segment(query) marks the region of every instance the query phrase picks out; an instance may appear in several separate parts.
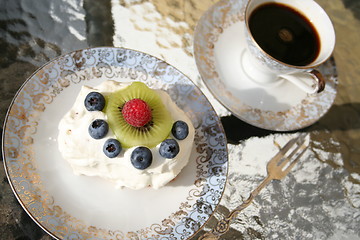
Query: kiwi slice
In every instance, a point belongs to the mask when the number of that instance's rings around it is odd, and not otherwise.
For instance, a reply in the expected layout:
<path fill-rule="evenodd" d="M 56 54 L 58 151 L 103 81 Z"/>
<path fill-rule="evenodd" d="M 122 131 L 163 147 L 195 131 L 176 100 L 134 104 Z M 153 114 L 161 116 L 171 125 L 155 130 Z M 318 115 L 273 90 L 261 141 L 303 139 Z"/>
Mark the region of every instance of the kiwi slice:
<path fill-rule="evenodd" d="M 150 89 L 147 85 L 141 82 L 133 82 L 132 84 L 125 88 L 112 93 L 106 97 L 106 103 L 105 110 L 108 120 L 108 124 L 123 147 L 128 148 L 136 146 L 144 146 L 152 148 L 160 143 L 169 136 L 173 124 L 173 120 L 170 114 L 162 102 L 160 97 L 155 90 Z M 151 109 L 151 120 L 145 125 L 141 127 L 135 127 L 129 124 L 124 118 L 122 114 L 122 109 L 126 102 L 136 98 L 145 101 Z"/>

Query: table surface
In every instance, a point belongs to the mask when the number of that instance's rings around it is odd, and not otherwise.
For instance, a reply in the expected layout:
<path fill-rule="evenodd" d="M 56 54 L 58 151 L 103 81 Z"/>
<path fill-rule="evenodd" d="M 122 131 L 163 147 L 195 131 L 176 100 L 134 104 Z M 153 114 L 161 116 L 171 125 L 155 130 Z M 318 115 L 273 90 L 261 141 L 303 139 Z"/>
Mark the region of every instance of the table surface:
<path fill-rule="evenodd" d="M 217 112 L 224 127 L 228 141 L 229 157 L 229 173 L 225 193 L 214 215 L 194 239 L 208 230 L 222 217 L 246 199 L 250 192 L 259 184 L 266 174 L 266 151 L 285 138 L 296 134 L 296 132 L 279 133 L 260 129 L 249 125 L 236 118 L 212 97 L 202 81 L 196 67 L 192 51 L 194 29 L 198 20 L 207 9 L 217 1 L 213 0 L 111 0 L 96 1 L 84 0 L 67 1 L 49 0 L 28 1 L 24 0 L 0 0 L 0 87 L 0 125 L 3 126 L 5 116 L 12 99 L 22 84 L 38 67 L 61 54 L 82 48 L 100 46 L 113 46 L 130 48 L 151 54 L 164 60 L 186 74 L 205 93 Z M 324 116 L 311 126 L 298 131 L 310 133 L 310 146 L 307 153 L 283 181 L 274 181 L 264 189 L 251 205 L 242 212 L 232 223 L 231 228 L 221 239 L 360 239 L 360 145 L 360 8 L 360 2 L 356 0 L 316 0 L 326 10 L 333 22 L 337 36 L 337 41 L 334 54 L 338 76 L 338 91 L 334 104 Z M 52 239 L 30 219 L 17 201 L 9 185 L 2 163 L 0 169 L 0 239 Z M 258 147 L 263 151 L 260 155 Z"/>

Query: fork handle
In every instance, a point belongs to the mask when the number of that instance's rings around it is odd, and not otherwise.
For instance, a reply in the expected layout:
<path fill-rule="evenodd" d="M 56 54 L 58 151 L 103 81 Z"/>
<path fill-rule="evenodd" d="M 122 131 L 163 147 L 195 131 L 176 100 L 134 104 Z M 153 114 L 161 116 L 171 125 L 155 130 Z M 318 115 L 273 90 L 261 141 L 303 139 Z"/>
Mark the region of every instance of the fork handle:
<path fill-rule="evenodd" d="M 262 189 L 270 183 L 273 178 L 271 174 L 268 174 L 266 178 L 262 181 L 260 185 L 250 193 L 249 197 L 240 205 L 232 211 L 230 213 L 226 219 L 229 219 L 229 222 L 232 218 L 233 219 L 244 209 L 250 205 L 255 197 L 259 194 Z"/>
<path fill-rule="evenodd" d="M 216 226 L 209 232 L 203 235 L 198 239 L 200 240 L 212 240 L 219 239 L 221 235 L 225 234 L 229 229 L 230 227 L 230 221 L 234 219 L 240 212 L 251 204 L 253 200 L 266 185 L 273 179 L 272 175 L 269 174 L 262 182 L 257 188 L 252 191 L 247 199 L 240 205 L 232 211 L 231 210 L 230 214 L 226 217 L 217 222 Z"/>

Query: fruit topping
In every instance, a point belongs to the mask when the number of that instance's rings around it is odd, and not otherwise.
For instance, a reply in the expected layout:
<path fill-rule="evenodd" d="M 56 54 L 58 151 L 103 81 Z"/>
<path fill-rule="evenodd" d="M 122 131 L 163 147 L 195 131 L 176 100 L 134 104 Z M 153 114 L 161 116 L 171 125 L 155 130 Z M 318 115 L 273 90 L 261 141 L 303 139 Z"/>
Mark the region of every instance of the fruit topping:
<path fill-rule="evenodd" d="M 105 106 L 105 99 L 103 95 L 101 93 L 97 92 L 90 92 L 86 97 L 84 101 L 84 104 L 87 110 L 90 111 L 102 111 Z"/>
<path fill-rule="evenodd" d="M 132 84 L 107 96 L 107 102 L 105 112 L 108 118 L 109 127 L 110 127 L 119 141 L 124 148 L 130 148 L 136 146 L 145 146 L 149 148 L 153 148 L 169 136 L 173 122 L 171 115 L 162 102 L 161 98 L 155 90 L 151 89 L 141 82 L 133 82 Z M 126 103 L 131 103 L 135 99 L 140 99 L 146 103 L 151 112 L 151 118 L 149 115 L 147 107 L 140 107 L 143 109 L 147 109 L 146 113 L 142 113 L 145 117 L 141 122 L 149 121 L 145 125 L 138 127 L 141 124 L 135 124 L 136 126 L 132 125 L 132 120 L 137 121 L 133 116 L 129 117 L 132 114 L 124 113 L 124 108 L 126 109 Z M 131 118 L 130 125 L 126 120 L 125 116 Z M 133 105 L 129 104 L 130 108 Z"/>
<path fill-rule="evenodd" d="M 135 127 L 142 127 L 149 123 L 152 117 L 151 110 L 148 104 L 144 101 L 138 98 L 135 98 L 125 103 L 122 109 L 122 114 L 126 122 L 131 125 Z"/>
<path fill-rule="evenodd" d="M 109 139 L 104 143 L 103 150 L 104 153 L 107 157 L 112 158 L 113 158 L 119 155 L 122 149 L 121 145 L 119 141 L 115 139 Z"/>
<path fill-rule="evenodd" d="M 130 157 L 132 165 L 137 169 L 142 170 L 146 169 L 147 168 L 151 165 L 152 161 L 152 153 L 150 149 L 146 147 L 142 146 L 135 148 L 131 154 L 131 157 Z"/>
<path fill-rule="evenodd" d="M 179 146 L 176 140 L 172 139 L 165 139 L 161 144 L 159 150 L 160 155 L 165 158 L 174 158 L 179 152 Z"/>
<path fill-rule="evenodd" d="M 102 119 L 96 119 L 89 125 L 88 130 L 89 133 L 92 138 L 96 139 L 100 139 L 104 137 L 105 137 L 108 132 L 109 127 L 106 121 Z"/>
<path fill-rule="evenodd" d="M 173 125 L 172 130 L 171 130 L 173 135 L 176 139 L 181 140 L 185 139 L 188 135 L 189 133 L 189 129 L 187 123 L 183 121 L 179 120 L 180 121 L 176 121 Z"/>

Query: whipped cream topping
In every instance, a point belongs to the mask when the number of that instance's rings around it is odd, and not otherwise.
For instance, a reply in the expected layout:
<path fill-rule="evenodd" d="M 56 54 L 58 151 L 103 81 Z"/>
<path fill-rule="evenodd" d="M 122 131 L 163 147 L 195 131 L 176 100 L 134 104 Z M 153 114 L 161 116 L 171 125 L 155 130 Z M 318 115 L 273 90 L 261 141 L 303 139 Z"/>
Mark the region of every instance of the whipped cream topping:
<path fill-rule="evenodd" d="M 180 150 L 176 157 L 172 159 L 164 158 L 160 156 L 159 151 L 160 143 L 155 147 L 151 149 L 153 156 L 152 164 L 147 168 L 143 170 L 139 170 L 133 167 L 130 160 L 130 155 L 135 147 L 127 149 L 123 148 L 120 154 L 114 158 L 108 158 L 103 152 L 103 146 L 106 140 L 110 138 L 116 138 L 111 128 L 104 138 L 96 140 L 91 137 L 88 132 L 88 128 L 92 121 L 96 119 L 102 119 L 107 120 L 106 114 L 101 111 L 87 111 L 84 105 L 84 100 L 88 93 L 95 91 L 99 92 L 105 96 L 130 85 L 130 82 L 122 83 L 110 80 L 95 87 L 83 86 L 76 99 L 72 107 L 61 120 L 58 127 L 59 132 L 58 139 L 58 146 L 63 158 L 68 161 L 76 175 L 97 176 L 114 182 L 116 188 L 127 187 L 133 189 L 140 189 L 148 186 L 157 189 L 163 186 L 176 177 L 183 168 L 188 162 L 192 151 L 195 132 L 194 128 L 190 120 L 182 110 L 173 102 L 168 94 L 164 91 L 156 89 L 165 106 L 170 113 L 174 121 L 181 120 L 187 123 L 189 127 L 189 135 L 183 140 L 175 140 L 179 143 Z M 174 137 L 170 133 L 170 138 Z"/>

